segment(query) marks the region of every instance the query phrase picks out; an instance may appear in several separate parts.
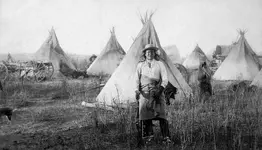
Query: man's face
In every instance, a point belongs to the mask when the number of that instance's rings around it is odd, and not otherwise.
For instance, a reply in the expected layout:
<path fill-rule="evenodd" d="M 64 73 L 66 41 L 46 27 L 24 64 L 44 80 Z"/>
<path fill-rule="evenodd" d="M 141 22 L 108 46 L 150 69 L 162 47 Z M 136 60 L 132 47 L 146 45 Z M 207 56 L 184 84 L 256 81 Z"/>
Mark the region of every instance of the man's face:
<path fill-rule="evenodd" d="M 155 50 L 148 49 L 147 51 L 146 49 L 145 55 L 147 60 L 153 60 L 155 56 Z"/>

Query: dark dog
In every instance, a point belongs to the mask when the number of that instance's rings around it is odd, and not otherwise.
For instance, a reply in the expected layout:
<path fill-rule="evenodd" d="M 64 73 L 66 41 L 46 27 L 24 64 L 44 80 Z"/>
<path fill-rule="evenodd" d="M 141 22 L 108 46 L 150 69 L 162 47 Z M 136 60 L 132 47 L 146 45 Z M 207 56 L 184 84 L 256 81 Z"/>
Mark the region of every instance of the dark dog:
<path fill-rule="evenodd" d="M 11 109 L 11 108 L 6 107 L 4 108 L 0 108 L 0 117 L 4 116 L 8 116 L 7 117 L 9 120 L 10 122 L 12 117 L 14 110 L 15 112 L 15 109 Z"/>

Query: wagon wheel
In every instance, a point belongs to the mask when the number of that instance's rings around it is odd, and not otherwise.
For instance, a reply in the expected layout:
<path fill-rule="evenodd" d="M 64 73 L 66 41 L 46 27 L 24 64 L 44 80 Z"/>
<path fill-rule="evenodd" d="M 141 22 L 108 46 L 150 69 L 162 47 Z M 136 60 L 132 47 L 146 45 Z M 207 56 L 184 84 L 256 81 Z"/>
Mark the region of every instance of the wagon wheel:
<path fill-rule="evenodd" d="M 49 63 L 37 62 L 34 69 L 35 74 L 35 78 L 37 82 L 40 82 L 44 80 L 50 79 L 53 74 L 54 70 L 52 63 L 48 62 Z"/>
<path fill-rule="evenodd" d="M 40 64 L 42 65 L 38 65 L 39 67 L 38 71 L 40 72 L 37 74 L 38 76 L 36 80 L 39 82 L 44 80 L 44 79 L 48 80 L 49 78 L 50 80 L 54 72 L 54 68 L 52 63 L 50 62 L 46 62 L 44 63 Z"/>
<path fill-rule="evenodd" d="M 48 70 L 47 73 L 47 77 L 46 75 L 47 79 L 51 79 L 51 78 L 53 75 L 54 71 L 54 67 L 52 63 L 50 62 L 46 64 Z"/>
<path fill-rule="evenodd" d="M 1 81 L 5 81 L 6 77 L 7 79 L 8 73 L 8 69 L 5 64 L 1 63 L 0 64 L 0 79 Z"/>

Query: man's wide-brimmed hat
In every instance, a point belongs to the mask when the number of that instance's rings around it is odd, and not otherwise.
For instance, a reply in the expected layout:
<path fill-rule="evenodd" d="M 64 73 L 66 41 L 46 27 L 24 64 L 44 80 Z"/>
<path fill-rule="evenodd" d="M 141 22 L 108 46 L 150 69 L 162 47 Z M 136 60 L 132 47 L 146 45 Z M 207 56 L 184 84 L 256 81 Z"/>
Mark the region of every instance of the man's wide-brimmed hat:
<path fill-rule="evenodd" d="M 147 44 L 143 50 L 141 51 L 144 52 L 147 50 L 154 50 L 155 52 L 159 49 L 157 47 L 152 44 Z"/>

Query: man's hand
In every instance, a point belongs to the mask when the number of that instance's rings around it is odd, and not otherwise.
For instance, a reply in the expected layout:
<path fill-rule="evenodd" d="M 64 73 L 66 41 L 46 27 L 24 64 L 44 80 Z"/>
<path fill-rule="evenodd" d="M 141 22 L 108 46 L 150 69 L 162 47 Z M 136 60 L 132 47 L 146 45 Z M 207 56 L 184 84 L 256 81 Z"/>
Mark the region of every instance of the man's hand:
<path fill-rule="evenodd" d="M 163 85 L 162 87 L 161 85 L 159 88 L 154 91 L 153 90 L 150 94 L 152 95 L 150 96 L 158 99 L 161 95 L 164 89 Z"/>
<path fill-rule="evenodd" d="M 136 100 L 139 100 L 140 96 L 140 91 L 136 90 L 135 92 Z"/>

